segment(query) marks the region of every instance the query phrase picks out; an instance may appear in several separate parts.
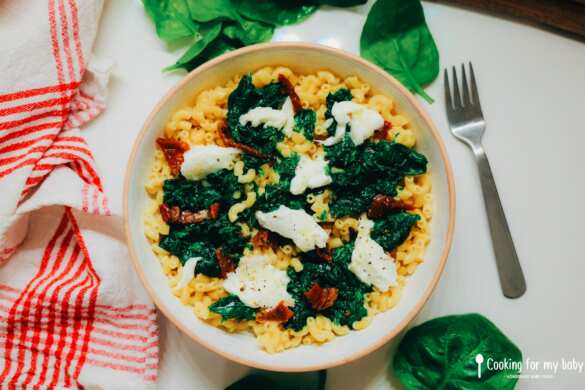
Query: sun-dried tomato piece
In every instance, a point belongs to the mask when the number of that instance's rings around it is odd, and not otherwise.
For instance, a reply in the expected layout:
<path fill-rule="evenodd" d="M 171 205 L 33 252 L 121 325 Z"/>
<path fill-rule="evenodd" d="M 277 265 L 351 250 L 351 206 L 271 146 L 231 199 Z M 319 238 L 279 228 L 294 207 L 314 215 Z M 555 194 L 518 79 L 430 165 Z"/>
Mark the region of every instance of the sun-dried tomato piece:
<path fill-rule="evenodd" d="M 389 121 L 384 121 L 384 123 L 383 127 L 377 130 L 374 135 L 374 138 L 380 140 L 384 140 L 388 138 L 389 131 L 392 129 L 392 123 Z"/>
<path fill-rule="evenodd" d="M 288 95 L 291 100 L 293 107 L 295 113 L 303 109 L 301 101 L 298 95 L 295 90 L 293 85 L 287 77 L 280 73 L 278 80 L 282 86 L 282 90 Z"/>
<path fill-rule="evenodd" d="M 189 145 L 181 141 L 175 140 L 169 138 L 165 138 L 159 137 L 156 141 L 163 153 L 168 164 L 169 164 L 172 175 L 175 176 L 179 174 L 181 166 L 184 160 L 184 153 L 189 149 Z"/>
<path fill-rule="evenodd" d="M 216 219 L 219 217 L 219 213 L 221 206 L 222 205 L 218 202 L 214 203 L 209 207 L 209 217 L 212 219 Z"/>
<path fill-rule="evenodd" d="M 330 248 L 317 248 L 316 251 L 317 256 L 324 260 L 326 262 L 331 263 L 332 261 L 332 252 Z"/>
<path fill-rule="evenodd" d="M 315 310 L 323 310 L 333 306 L 337 298 L 338 294 L 338 288 L 322 288 L 319 284 L 315 282 L 312 286 L 310 290 L 305 292 L 304 295 Z"/>
<path fill-rule="evenodd" d="M 160 213 L 162 218 L 166 223 L 183 224 L 190 224 L 199 223 L 209 218 L 209 214 L 210 214 L 208 210 L 203 210 L 195 212 L 186 210 L 182 211 L 180 209 L 178 206 L 174 206 L 170 207 L 165 204 L 161 204 L 159 208 Z"/>
<path fill-rule="evenodd" d="M 269 231 L 267 230 L 259 230 L 255 236 L 251 239 L 251 243 L 255 246 L 260 248 L 264 248 L 271 247 L 273 243 L 271 235 Z"/>
<path fill-rule="evenodd" d="M 378 194 L 373 198 L 367 213 L 368 217 L 374 219 L 383 217 L 391 211 L 397 209 L 411 210 L 414 208 L 412 206 L 400 200 L 397 200 L 392 197 L 386 195 Z"/>
<path fill-rule="evenodd" d="M 225 146 L 234 147 L 239 149 L 246 153 L 262 159 L 266 159 L 269 157 L 252 147 L 247 145 L 236 142 L 232 137 L 226 122 L 225 121 L 220 124 L 219 130 L 220 137 L 225 145 Z"/>
<path fill-rule="evenodd" d="M 236 266 L 233 260 L 229 257 L 224 254 L 221 248 L 217 248 L 215 252 L 217 261 L 219 266 L 220 270 L 221 277 L 225 279 L 228 273 L 236 271 Z"/>
<path fill-rule="evenodd" d="M 256 318 L 258 322 L 270 321 L 285 322 L 294 316 L 294 312 L 289 309 L 281 300 L 276 306 L 269 310 L 265 310 L 258 313 Z"/>

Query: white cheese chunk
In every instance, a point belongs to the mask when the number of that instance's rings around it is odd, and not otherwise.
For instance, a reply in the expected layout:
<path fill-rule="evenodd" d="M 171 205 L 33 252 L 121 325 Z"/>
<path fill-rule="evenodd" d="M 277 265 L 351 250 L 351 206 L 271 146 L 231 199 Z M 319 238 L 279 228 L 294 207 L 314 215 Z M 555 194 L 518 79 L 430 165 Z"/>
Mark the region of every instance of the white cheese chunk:
<path fill-rule="evenodd" d="M 270 107 L 257 107 L 240 116 L 239 121 L 240 125 L 245 125 L 249 123 L 254 127 L 262 125 L 265 127 L 273 127 L 282 131 L 287 136 L 291 136 L 294 128 L 294 110 L 292 102 L 290 98 L 287 98 L 280 110 L 274 109 Z"/>
<path fill-rule="evenodd" d="M 374 240 L 370 236 L 370 232 L 373 226 L 373 222 L 362 216 L 360 223 L 354 249 L 352 253 L 351 262 L 348 267 L 360 280 L 366 284 L 375 286 L 379 290 L 383 292 L 388 291 L 389 288 L 397 285 L 397 278 L 395 261 L 389 254 L 385 253 L 383 248 Z"/>
<path fill-rule="evenodd" d="M 222 147 L 215 145 L 198 145 L 192 147 L 184 155 L 184 161 L 181 167 L 181 172 L 187 179 L 194 180 L 200 180 L 204 178 L 208 175 L 223 169 L 227 169 L 241 151 L 236 148 L 226 147 Z"/>
<path fill-rule="evenodd" d="M 239 264 L 235 271 L 228 274 L 224 282 L 224 289 L 230 293 L 237 296 L 245 305 L 255 308 L 271 308 L 277 305 L 282 300 L 286 306 L 294 306 L 294 300 L 287 290 L 287 286 L 290 280 L 285 271 L 277 269 L 272 265 L 269 256 L 257 255 L 255 256 L 245 256 L 240 259 Z"/>
<path fill-rule="evenodd" d="M 329 184 L 332 182 L 332 178 L 326 173 L 327 166 L 327 162 L 322 155 L 317 157 L 316 159 L 312 159 L 304 155 L 302 155 L 298 164 L 295 170 L 295 175 L 291 181 L 290 188 L 290 192 L 295 195 L 301 194 L 308 188 L 318 188 Z"/>
<path fill-rule="evenodd" d="M 199 257 L 195 257 L 187 260 L 183 266 L 181 270 L 181 274 L 180 279 L 176 287 L 177 289 L 181 289 L 187 286 L 190 281 L 194 277 L 196 265 L 201 258 Z"/>
<path fill-rule="evenodd" d="M 348 123 L 350 127 L 350 136 L 355 145 L 361 145 L 365 140 L 372 136 L 376 130 L 384 126 L 384 119 L 377 111 L 363 105 L 349 101 L 336 102 L 333 106 L 331 112 L 337 124 L 335 135 L 321 142 L 328 147 L 341 141 L 345 134 Z"/>
<path fill-rule="evenodd" d="M 255 214 L 258 221 L 261 226 L 269 230 L 277 233 L 284 237 L 291 239 L 301 251 L 306 252 L 317 248 L 321 248 L 325 247 L 329 234 L 317 224 L 313 218 L 302 209 L 298 210 L 292 209 L 282 205 L 274 211 L 265 213 L 259 211 Z"/>

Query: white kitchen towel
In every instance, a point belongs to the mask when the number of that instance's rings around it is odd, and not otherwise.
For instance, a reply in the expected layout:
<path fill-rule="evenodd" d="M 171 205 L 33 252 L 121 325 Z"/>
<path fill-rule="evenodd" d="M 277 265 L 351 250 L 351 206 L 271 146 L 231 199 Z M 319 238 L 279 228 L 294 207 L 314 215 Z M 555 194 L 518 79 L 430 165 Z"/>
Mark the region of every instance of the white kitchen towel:
<path fill-rule="evenodd" d="M 157 377 L 158 359 L 158 334 L 154 308 L 132 270 L 123 238 L 121 218 L 110 211 L 97 166 L 83 133 L 89 122 L 105 108 L 105 94 L 111 63 L 93 59 L 89 56 L 97 31 L 103 0 L 20 0 L 0 2 L 0 388 L 49 388 L 140 389 L 153 387 Z"/>

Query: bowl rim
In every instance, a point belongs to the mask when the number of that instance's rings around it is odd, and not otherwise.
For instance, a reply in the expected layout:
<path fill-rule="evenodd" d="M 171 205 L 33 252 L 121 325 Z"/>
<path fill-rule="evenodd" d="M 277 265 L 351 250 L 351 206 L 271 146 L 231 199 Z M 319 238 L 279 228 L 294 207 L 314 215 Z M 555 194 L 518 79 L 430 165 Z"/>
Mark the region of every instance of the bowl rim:
<path fill-rule="evenodd" d="M 431 118 L 416 99 L 413 94 L 392 76 L 376 65 L 358 56 L 343 50 L 313 43 L 303 42 L 271 42 L 244 47 L 219 56 L 199 66 L 188 74 L 170 89 L 151 111 L 135 139 L 127 164 L 124 180 L 123 199 L 123 217 L 125 236 L 131 261 L 143 285 L 159 310 L 178 328 L 192 339 L 209 350 L 227 359 L 243 365 L 260 369 L 283 372 L 299 372 L 314 371 L 331 368 L 352 362 L 369 354 L 380 348 L 405 329 L 408 324 L 416 317 L 433 292 L 443 272 L 452 244 L 455 220 L 455 191 L 454 178 L 450 161 L 443 141 Z M 139 262 L 131 235 L 128 210 L 128 196 L 130 185 L 130 178 L 135 168 L 136 155 L 143 142 L 146 133 L 155 116 L 169 99 L 188 84 L 193 78 L 218 64 L 244 54 L 273 49 L 274 48 L 305 49 L 325 52 L 359 63 L 367 68 L 383 77 L 387 82 L 392 84 L 401 92 L 427 125 L 438 148 L 446 174 L 448 189 L 449 215 L 447 234 L 438 267 L 422 297 L 400 322 L 391 330 L 368 348 L 356 351 L 346 358 L 341 358 L 328 362 L 307 367 L 294 367 L 262 363 L 219 349 L 212 343 L 205 340 L 185 326 L 176 318 L 172 312 L 157 295 L 153 287 L 149 284 L 144 271 Z"/>

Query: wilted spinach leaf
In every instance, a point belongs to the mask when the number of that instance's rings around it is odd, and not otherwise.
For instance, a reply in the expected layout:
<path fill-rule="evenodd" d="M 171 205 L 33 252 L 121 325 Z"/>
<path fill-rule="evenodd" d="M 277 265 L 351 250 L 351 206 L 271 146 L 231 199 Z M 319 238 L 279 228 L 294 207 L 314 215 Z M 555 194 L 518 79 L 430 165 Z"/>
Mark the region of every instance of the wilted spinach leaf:
<path fill-rule="evenodd" d="M 292 309 L 295 315 L 284 326 L 299 330 L 305 326 L 307 318 L 316 315 L 316 311 L 311 306 L 304 296 L 304 292 L 308 291 L 314 282 L 318 282 L 323 287 L 334 287 L 339 289 L 337 299 L 332 307 L 318 312 L 338 324 L 351 326 L 355 322 L 367 315 L 367 311 L 364 305 L 364 294 L 371 291 L 370 287 L 362 282 L 347 268 L 351 260 L 351 256 L 354 246 L 352 242 L 333 250 L 333 261 L 330 263 L 322 262 L 313 251 L 305 253 L 302 258 L 303 264 L 303 271 L 296 273 L 292 267 L 286 272 L 291 280 L 288 285 L 287 290 L 295 300 L 295 305 Z"/>
<path fill-rule="evenodd" d="M 199 31 L 199 24 L 193 21 L 189 16 L 188 6 L 185 0 L 143 0 L 144 6 L 147 13 L 151 18 L 155 24 L 157 35 L 163 40 L 167 42 L 171 42 L 179 39 L 193 36 Z"/>
<path fill-rule="evenodd" d="M 272 154 L 275 150 L 276 144 L 282 140 L 284 136 L 281 130 L 271 127 L 258 126 L 254 127 L 249 124 L 241 125 L 239 121 L 240 116 L 246 113 L 251 109 L 257 107 L 271 107 L 277 109 L 281 107 L 288 95 L 283 90 L 280 83 L 273 83 L 261 88 L 257 88 L 253 85 L 251 75 L 245 75 L 240 81 L 237 87 L 230 95 L 228 99 L 228 104 L 227 123 L 232 136 L 236 141 L 250 146 L 264 154 Z"/>
<path fill-rule="evenodd" d="M 405 176 L 419 175 L 426 172 L 427 160 L 425 156 L 401 144 L 384 140 L 374 143 L 365 143 L 356 147 L 348 133 L 340 143 L 326 148 L 326 154 L 330 162 L 332 182 L 331 186 L 335 195 L 331 205 L 331 211 L 334 216 L 356 215 L 367 210 L 374 196 L 380 194 L 395 196 L 397 192 L 397 187 L 402 181 Z"/>
<path fill-rule="evenodd" d="M 371 233 L 371 237 L 383 247 L 386 252 L 391 251 L 403 242 L 408 236 L 413 226 L 420 218 L 419 214 L 414 214 L 403 211 L 396 211 L 398 212 L 391 213 L 382 218 L 375 221 L 374 226 Z"/>
<path fill-rule="evenodd" d="M 363 57 L 379 65 L 395 77 L 404 85 L 413 92 L 417 93 L 429 102 L 433 102 L 432 98 L 424 91 L 423 86 L 431 82 L 437 77 L 439 70 L 439 54 L 434 40 L 426 23 L 423 10 L 419 0 L 377 0 L 370 11 L 362 31 L 360 42 L 360 52 Z"/>
<path fill-rule="evenodd" d="M 514 369 L 492 370 L 487 369 L 487 360 L 522 362 L 522 354 L 518 347 L 503 334 L 491 321 L 479 314 L 452 315 L 431 320 L 409 330 L 399 344 L 393 363 L 394 373 L 406 389 L 481 389 L 500 390 L 513 389 L 518 379 L 519 370 Z M 478 354 L 482 355 L 484 363 L 481 367 L 481 378 L 478 377 L 478 365 L 475 359 Z"/>
<path fill-rule="evenodd" d="M 255 319 L 256 313 L 256 309 L 246 306 L 236 295 L 230 295 L 220 299 L 208 307 L 210 311 L 220 314 L 223 320 L 235 319 L 236 320 L 251 320 Z"/>
<path fill-rule="evenodd" d="M 264 0 L 260 1 L 254 0 L 232 0 L 234 5 L 238 10 L 240 14 L 251 20 L 255 20 L 279 26 L 297 23 L 305 19 L 312 14 L 318 9 L 318 5 L 307 1 L 297 0 Z"/>
<path fill-rule="evenodd" d="M 332 109 L 334 104 L 338 102 L 347 101 L 351 101 L 353 97 L 350 91 L 346 88 L 342 88 L 334 92 L 328 94 L 326 98 L 326 106 L 325 119 L 331 119 L 332 121 L 331 125 L 327 129 L 330 136 L 334 135 L 336 130 L 337 124 L 335 119 L 332 114 Z"/>
<path fill-rule="evenodd" d="M 304 135 L 305 138 L 312 141 L 314 138 L 314 133 L 316 122 L 316 112 L 310 109 L 301 109 L 295 116 L 295 123 L 294 130 Z"/>

